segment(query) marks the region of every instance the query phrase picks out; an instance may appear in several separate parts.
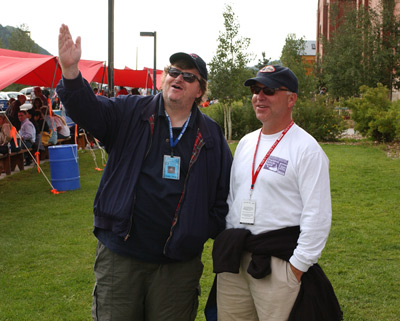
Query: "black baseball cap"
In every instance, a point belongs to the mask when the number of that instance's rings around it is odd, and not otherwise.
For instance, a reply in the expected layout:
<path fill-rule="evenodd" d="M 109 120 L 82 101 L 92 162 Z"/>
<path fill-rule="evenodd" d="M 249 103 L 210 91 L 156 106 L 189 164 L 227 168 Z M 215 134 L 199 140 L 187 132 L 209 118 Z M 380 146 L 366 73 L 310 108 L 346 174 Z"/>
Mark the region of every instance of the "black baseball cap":
<path fill-rule="evenodd" d="M 172 55 L 171 55 L 170 59 L 170 63 L 173 64 L 178 61 L 181 60 L 187 61 L 194 65 L 194 66 L 199 72 L 202 78 L 203 78 L 207 81 L 207 74 L 208 76 L 206 64 L 202 58 L 196 54 L 192 53 L 189 54 L 181 52 L 179 52 Z"/>
<path fill-rule="evenodd" d="M 265 86 L 272 88 L 279 88 L 283 86 L 287 88 L 292 92 L 297 93 L 298 91 L 298 80 L 296 76 L 289 68 L 277 65 L 268 65 L 259 70 L 256 76 L 245 81 L 244 85 L 249 86 L 254 85 L 257 81 Z"/>

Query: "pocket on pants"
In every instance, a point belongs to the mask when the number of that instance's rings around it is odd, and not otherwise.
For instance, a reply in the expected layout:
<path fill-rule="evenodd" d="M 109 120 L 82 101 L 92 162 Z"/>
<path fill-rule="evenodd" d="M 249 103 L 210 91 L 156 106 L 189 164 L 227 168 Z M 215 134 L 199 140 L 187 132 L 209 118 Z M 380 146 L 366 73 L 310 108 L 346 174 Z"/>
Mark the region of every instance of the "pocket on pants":
<path fill-rule="evenodd" d="M 298 287 L 301 283 L 301 281 L 299 282 L 292 269 L 289 262 L 286 262 L 286 266 L 288 283 L 289 285 Z"/>

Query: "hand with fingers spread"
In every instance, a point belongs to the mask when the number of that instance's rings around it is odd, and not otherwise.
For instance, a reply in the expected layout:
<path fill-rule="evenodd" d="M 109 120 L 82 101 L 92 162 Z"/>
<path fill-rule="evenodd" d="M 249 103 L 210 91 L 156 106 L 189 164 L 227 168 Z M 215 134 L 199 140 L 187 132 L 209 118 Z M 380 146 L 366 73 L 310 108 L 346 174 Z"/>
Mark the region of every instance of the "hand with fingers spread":
<path fill-rule="evenodd" d="M 61 24 L 58 42 L 59 52 L 59 59 L 62 70 L 63 76 L 68 79 L 74 79 L 79 75 L 79 71 L 78 64 L 80 60 L 81 56 L 81 39 L 78 35 L 75 42 L 73 40 L 70 32 L 68 26 Z"/>

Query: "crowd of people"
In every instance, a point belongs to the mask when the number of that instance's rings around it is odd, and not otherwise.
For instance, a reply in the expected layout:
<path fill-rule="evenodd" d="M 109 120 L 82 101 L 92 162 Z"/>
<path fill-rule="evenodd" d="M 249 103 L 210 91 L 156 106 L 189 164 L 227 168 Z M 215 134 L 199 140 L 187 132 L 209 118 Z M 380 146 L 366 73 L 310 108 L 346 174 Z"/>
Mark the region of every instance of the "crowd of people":
<path fill-rule="evenodd" d="M 147 95 L 147 90 L 143 88 L 138 88 L 134 87 L 128 90 L 128 89 L 123 86 L 118 86 L 120 87 L 115 87 L 115 96 L 117 97 L 121 95 L 130 95 L 128 94 L 135 95 Z M 103 96 L 110 97 L 110 94 L 103 89 L 98 90 L 100 89 L 98 87 L 94 87 L 93 90 L 94 94 L 99 96 Z"/>
<path fill-rule="evenodd" d="M 58 109 L 63 108 L 58 95 L 49 100 L 49 90 L 42 90 L 38 85 L 32 89 L 32 94 L 28 97 L 23 94 L 18 95 L 17 99 L 11 98 L 7 103 L 7 109 L 0 113 L 0 154 L 6 154 L 10 152 L 17 152 L 23 149 L 44 150 L 44 145 L 53 145 L 57 144 L 57 139 L 65 139 L 74 135 L 75 128 L 73 128 L 66 123 L 66 117 L 54 113 L 52 109 Z M 122 86 L 115 88 L 115 96 L 126 95 L 146 95 L 147 91 L 142 88 L 133 88 L 127 89 Z M 94 86 L 93 91 L 95 95 L 108 97 L 108 93 Z M 18 133 L 17 138 L 17 145 L 9 134 L 13 126 Z M 32 160 L 29 154 L 25 152 L 25 165 L 30 165 Z M 21 106 L 29 103 L 29 107 L 21 110 Z M 52 103 L 51 109 L 47 104 Z"/>
<path fill-rule="evenodd" d="M 57 107 L 59 100 L 54 98 L 51 109 L 48 105 L 50 102 L 49 98 L 42 91 L 40 87 L 35 87 L 31 99 L 31 108 L 20 109 L 27 101 L 27 97 L 22 94 L 18 95 L 17 99 L 10 99 L 7 104 L 8 105 L 6 111 L 0 114 L 0 125 L 1 129 L 0 144 L 0 153 L 4 154 L 21 151 L 21 149 L 44 150 L 44 145 L 53 145 L 57 144 L 57 139 L 63 139 L 71 137 L 71 133 L 74 129 L 67 125 L 65 118 L 53 112 L 53 107 Z M 32 163 L 32 158 L 30 154 L 25 151 L 24 155 L 26 167 Z M 16 136 L 17 145 L 14 140 L 11 136 L 11 128 L 14 127 L 18 133 Z"/>

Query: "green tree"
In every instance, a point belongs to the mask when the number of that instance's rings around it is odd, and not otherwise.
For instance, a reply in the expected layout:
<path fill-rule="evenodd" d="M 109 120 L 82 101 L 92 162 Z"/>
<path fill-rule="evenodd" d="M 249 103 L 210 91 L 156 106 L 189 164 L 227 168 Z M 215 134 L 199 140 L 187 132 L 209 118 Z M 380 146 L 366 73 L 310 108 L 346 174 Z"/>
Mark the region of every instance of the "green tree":
<path fill-rule="evenodd" d="M 371 87 L 376 86 L 377 83 L 381 83 L 389 88 L 399 87 L 398 79 L 392 75 L 400 73 L 399 56 L 399 26 L 399 20 L 393 15 L 394 5 L 394 0 L 382 0 L 380 6 L 376 9 L 362 7 L 358 8 L 345 8 L 344 15 L 339 19 L 339 9 L 333 5 L 330 13 L 332 21 L 337 21 L 329 40 L 321 39 L 324 53 L 321 61 L 319 61 L 321 82 L 327 86 L 330 94 L 334 97 L 348 97 L 360 95 L 360 86 L 365 85 Z"/>
<path fill-rule="evenodd" d="M 316 88 L 316 80 L 313 74 L 307 75 L 306 68 L 305 64 L 303 63 L 301 55 L 305 52 L 305 41 L 303 38 L 297 39 L 295 34 L 289 34 L 285 40 L 285 44 L 282 49 L 281 56 L 280 60 L 281 60 L 283 66 L 290 68 L 295 74 L 297 76 L 299 83 L 299 88 L 298 92 L 300 97 L 305 98 L 313 96 Z"/>
<path fill-rule="evenodd" d="M 400 68 L 399 64 L 400 60 L 400 23 L 399 16 L 394 15 L 395 5 L 395 0 L 382 0 L 380 4 L 380 23 L 379 27 L 381 38 L 381 67 L 384 71 L 380 80 L 382 84 L 389 88 L 390 94 L 390 100 L 392 97 L 392 88 L 400 89 L 400 79 L 394 76 L 400 72 Z"/>
<path fill-rule="evenodd" d="M 267 53 L 263 52 L 260 54 L 262 55 L 262 59 L 259 59 L 257 65 L 255 65 L 255 67 L 258 71 L 259 70 L 265 66 L 269 65 L 271 60 L 271 56 L 270 58 L 266 58 L 266 54 Z"/>
<path fill-rule="evenodd" d="M 212 97 L 220 102 L 224 109 L 224 129 L 225 137 L 230 141 L 232 137 L 232 129 L 231 106 L 234 101 L 238 101 L 249 95 L 249 89 L 243 86 L 244 80 L 252 76 L 254 72 L 246 67 L 250 61 L 250 56 L 246 52 L 250 42 L 249 38 L 239 37 L 239 30 L 240 26 L 237 20 L 237 18 L 230 5 L 226 5 L 225 10 L 223 13 L 225 31 L 220 33 L 218 39 L 218 46 L 216 51 L 216 55 L 212 58 L 210 65 L 210 80 L 209 85 Z"/>
<path fill-rule="evenodd" d="M 247 100 L 243 102 L 237 101 L 232 103 L 231 109 L 232 115 L 232 140 L 239 140 L 245 135 L 261 127 L 261 123 L 256 117 L 252 104 L 250 100 Z M 202 108 L 201 111 L 205 114 L 209 116 L 214 120 L 223 128 L 224 122 L 224 110 L 223 106 L 219 103 L 215 103 L 206 108 Z"/>
<path fill-rule="evenodd" d="M 39 53 L 39 48 L 31 38 L 30 35 L 29 27 L 27 25 L 23 24 L 18 27 L 13 29 L 11 36 L 9 40 L 9 49 L 14 50 L 33 53 Z"/>

